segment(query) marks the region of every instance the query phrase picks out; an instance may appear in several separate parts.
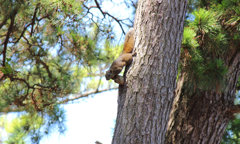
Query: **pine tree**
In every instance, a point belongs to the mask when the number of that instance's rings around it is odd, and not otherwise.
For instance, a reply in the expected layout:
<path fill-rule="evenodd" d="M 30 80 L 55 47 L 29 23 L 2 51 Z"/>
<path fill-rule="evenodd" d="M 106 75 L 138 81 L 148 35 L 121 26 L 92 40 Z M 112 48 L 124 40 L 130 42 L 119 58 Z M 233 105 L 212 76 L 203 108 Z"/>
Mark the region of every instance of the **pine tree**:
<path fill-rule="evenodd" d="M 12 127 L 8 132 L 10 135 L 6 143 L 10 143 L 18 141 L 24 143 L 26 138 L 30 136 L 33 142 L 38 142 L 46 134 L 50 133 L 56 125 L 61 133 L 65 130 L 64 123 L 65 118 L 63 109 L 60 104 L 75 100 L 88 95 L 108 90 L 115 88 L 116 84 L 112 82 L 107 85 L 103 85 L 104 72 L 112 60 L 117 57 L 117 53 L 122 49 L 121 45 L 113 45 L 114 34 L 112 31 L 112 25 L 103 20 L 93 18 L 90 10 L 87 6 L 87 2 L 72 0 L 55 0 L 51 1 L 45 0 L 31 0 L 27 1 L 23 0 L 0 0 L 0 60 L 0 113 L 21 112 L 20 116 L 6 126 Z"/>
<path fill-rule="evenodd" d="M 236 92 L 239 88 L 236 83 L 239 82 L 240 60 L 240 16 L 240 0 L 216 0 L 214 1 L 195 1 L 191 6 L 193 9 L 192 13 L 188 13 L 189 17 L 186 23 L 184 31 L 184 35 L 181 54 L 180 71 L 178 79 L 178 85 L 174 102 L 174 104 L 170 118 L 166 144 L 167 143 L 177 143 L 181 144 L 188 143 L 220 143 L 226 127 L 227 127 L 229 121 L 234 117 L 234 113 L 239 113 L 239 106 L 234 106 L 234 100 L 236 96 Z M 233 121 L 232 125 L 237 124 L 237 120 Z M 240 133 L 233 129 L 236 134 Z M 228 142 L 225 138 L 224 142 Z M 236 141 L 239 141 L 236 136 Z"/>

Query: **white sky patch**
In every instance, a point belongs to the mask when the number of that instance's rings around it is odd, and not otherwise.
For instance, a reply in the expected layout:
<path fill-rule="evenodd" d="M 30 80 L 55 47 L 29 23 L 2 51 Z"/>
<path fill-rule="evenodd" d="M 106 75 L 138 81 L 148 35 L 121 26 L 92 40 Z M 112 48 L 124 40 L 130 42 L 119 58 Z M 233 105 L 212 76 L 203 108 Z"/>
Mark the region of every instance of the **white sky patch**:
<path fill-rule="evenodd" d="M 113 90 L 115 91 L 111 91 L 98 94 L 93 97 L 81 99 L 78 103 L 64 105 L 66 112 L 66 125 L 67 129 L 64 135 L 58 133 L 54 133 L 50 135 L 45 137 L 41 140 L 40 144 L 65 144 L 69 143 L 74 144 L 95 144 L 95 140 L 101 142 L 104 144 L 110 144 L 112 139 L 116 116 L 117 114 L 117 90 Z"/>

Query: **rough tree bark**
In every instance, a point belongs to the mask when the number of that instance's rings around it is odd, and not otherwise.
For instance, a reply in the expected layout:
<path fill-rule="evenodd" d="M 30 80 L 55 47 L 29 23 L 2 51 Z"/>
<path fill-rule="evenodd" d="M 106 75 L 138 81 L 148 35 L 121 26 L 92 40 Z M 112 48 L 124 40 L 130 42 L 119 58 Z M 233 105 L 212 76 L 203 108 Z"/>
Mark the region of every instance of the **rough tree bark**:
<path fill-rule="evenodd" d="M 132 65 L 126 75 L 126 84 L 119 87 L 118 110 L 117 118 L 114 135 L 112 143 L 115 144 L 163 144 L 164 142 L 168 120 L 174 96 L 174 92 L 176 85 L 176 79 L 183 29 L 187 0 L 139 0 L 136 16 L 134 30 L 135 28 L 135 50 L 137 54 L 133 61 Z"/>
<path fill-rule="evenodd" d="M 173 104 L 173 108 L 171 112 L 169 122 L 166 139 L 166 144 L 220 144 L 221 140 L 227 125 L 230 119 L 234 117 L 232 111 L 234 99 L 236 95 L 236 86 L 240 72 L 240 56 L 239 41 L 237 44 L 235 41 L 235 46 L 231 47 L 229 52 L 225 58 L 225 64 L 227 64 L 228 70 L 226 81 L 226 86 L 222 92 L 216 92 L 216 89 L 194 92 L 190 92 L 183 88 L 184 82 L 184 77 L 188 76 L 183 72 L 180 75 L 177 86 L 176 92 L 176 96 Z"/>

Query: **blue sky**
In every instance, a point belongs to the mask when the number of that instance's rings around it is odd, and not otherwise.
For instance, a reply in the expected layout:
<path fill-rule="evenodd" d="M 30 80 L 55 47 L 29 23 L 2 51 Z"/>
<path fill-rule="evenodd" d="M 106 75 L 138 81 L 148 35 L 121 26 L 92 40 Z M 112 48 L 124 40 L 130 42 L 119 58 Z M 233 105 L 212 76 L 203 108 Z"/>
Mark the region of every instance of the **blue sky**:
<path fill-rule="evenodd" d="M 111 143 L 117 112 L 117 89 L 112 91 L 104 92 L 88 98 L 84 98 L 73 104 L 68 104 L 64 105 L 66 112 L 66 125 L 67 129 L 65 133 L 60 135 L 57 131 L 47 136 L 42 139 L 40 144 L 70 144 L 68 143 L 75 144 L 95 144 L 95 141 L 99 141 L 105 144 L 109 144 Z"/>

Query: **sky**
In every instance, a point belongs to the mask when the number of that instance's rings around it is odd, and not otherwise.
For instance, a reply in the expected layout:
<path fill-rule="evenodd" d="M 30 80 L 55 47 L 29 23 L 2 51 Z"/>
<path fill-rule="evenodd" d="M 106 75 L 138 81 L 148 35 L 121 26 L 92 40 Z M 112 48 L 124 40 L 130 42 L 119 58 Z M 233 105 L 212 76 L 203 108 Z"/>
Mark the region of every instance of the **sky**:
<path fill-rule="evenodd" d="M 104 92 L 97 94 L 84 98 L 82 98 L 69 104 L 63 104 L 62 106 L 64 107 L 66 120 L 65 122 L 66 130 L 64 134 L 60 134 L 57 129 L 52 130 L 50 134 L 45 136 L 41 139 L 40 144 L 95 144 L 96 140 L 104 144 L 111 144 L 117 113 L 117 100 L 118 90 L 112 90 L 110 91 Z M 20 115 L 17 113 L 11 113 L 3 116 L 6 116 L 8 122 L 9 122 Z M 0 129 L 0 140 L 6 140 L 8 134 L 2 129 Z M 31 141 L 27 141 L 27 144 L 30 142 Z"/>
<path fill-rule="evenodd" d="M 112 139 L 117 111 L 117 90 L 113 90 L 111 91 L 105 92 L 86 98 L 80 99 L 78 103 L 63 105 L 66 112 L 66 125 L 67 129 L 65 134 L 59 134 L 57 131 L 47 136 L 42 139 L 40 144 L 95 144 L 95 140 L 101 142 L 104 144 L 110 144 Z"/>

